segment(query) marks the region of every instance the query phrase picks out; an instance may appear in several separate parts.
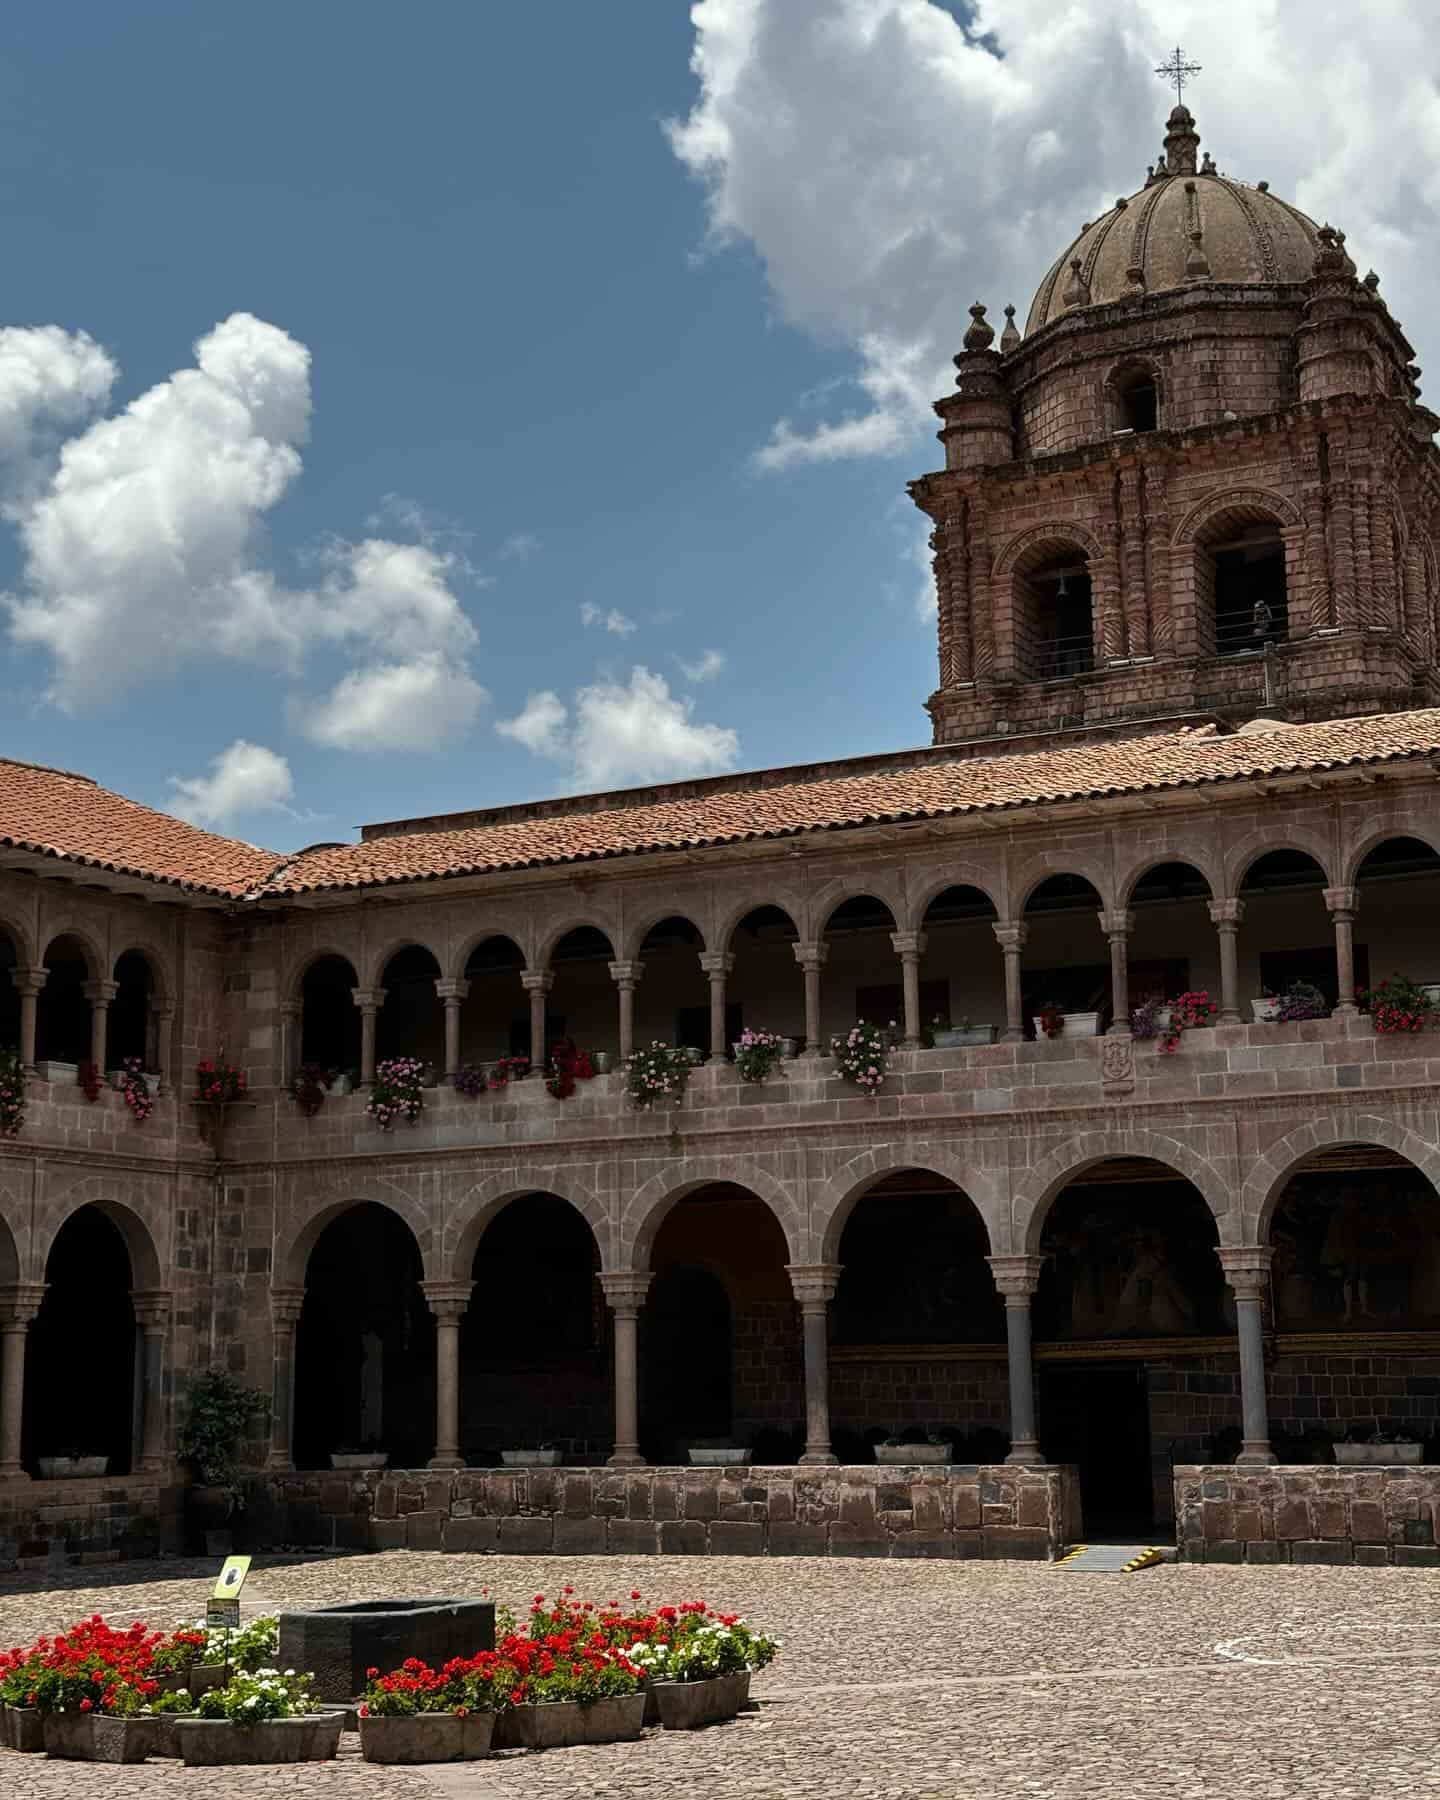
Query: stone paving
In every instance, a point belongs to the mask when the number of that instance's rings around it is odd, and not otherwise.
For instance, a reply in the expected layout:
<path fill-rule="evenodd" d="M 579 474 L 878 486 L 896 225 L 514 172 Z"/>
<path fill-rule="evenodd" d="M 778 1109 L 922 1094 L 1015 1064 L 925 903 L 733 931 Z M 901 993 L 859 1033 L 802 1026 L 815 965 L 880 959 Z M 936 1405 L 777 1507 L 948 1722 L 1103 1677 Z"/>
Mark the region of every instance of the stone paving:
<path fill-rule="evenodd" d="M 246 1590 L 246 1614 L 294 1603 L 484 1590 L 521 1605 L 565 1582 L 601 1601 L 639 1589 L 654 1600 L 701 1597 L 737 1606 L 784 1638 L 782 1658 L 753 1685 L 758 1708 L 735 1722 L 697 1735 L 650 1733 L 645 1743 L 514 1755 L 458 1769 L 392 1770 L 363 1765 L 350 1738 L 339 1762 L 293 1770 L 191 1771 L 160 1761 L 125 1770 L 0 1753 L 0 1792 L 9 1800 L 268 1800 L 271 1795 L 384 1800 L 633 1800 L 679 1790 L 690 1800 L 817 1800 L 843 1792 L 847 1800 L 1133 1800 L 1215 1800 L 1338 1800 L 1386 1793 L 1440 1796 L 1435 1696 L 1440 1669 L 1440 1572 L 1378 1568 L 1166 1566 L 1125 1577 L 1064 1575 L 1044 1565 L 876 1560 L 484 1557 L 398 1552 L 307 1560 L 259 1559 Z M 167 1625 L 200 1611 L 215 1565 L 174 1560 L 0 1580 L 0 1640 L 14 1642 L 93 1610 Z"/>

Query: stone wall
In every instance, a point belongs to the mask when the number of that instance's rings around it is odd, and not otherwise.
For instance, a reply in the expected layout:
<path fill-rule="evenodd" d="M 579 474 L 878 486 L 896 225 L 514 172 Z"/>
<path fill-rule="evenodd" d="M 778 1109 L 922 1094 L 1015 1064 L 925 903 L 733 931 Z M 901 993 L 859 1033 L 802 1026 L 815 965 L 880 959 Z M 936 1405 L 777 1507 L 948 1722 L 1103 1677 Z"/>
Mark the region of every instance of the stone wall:
<path fill-rule="evenodd" d="M 1346 1564 L 1440 1567 L 1435 1528 L 1440 1505 L 1440 1466 L 1350 1469 L 1327 1466 L 1284 1466 L 1241 1468 L 1229 1465 L 1180 1465 L 1173 1471 L 1180 1556 L 1192 1562 Z"/>
<path fill-rule="evenodd" d="M 269 1477 L 251 1512 L 257 1542 L 381 1549 L 400 1548 L 532 1554 L 844 1555 L 1052 1560 L 1080 1534 L 1079 1484 L 1072 1467 L 953 1466 L 941 1470 L 910 1467 L 553 1469 L 516 1471 L 311 1473 Z"/>
<path fill-rule="evenodd" d="M 182 1490 L 152 1478 L 139 1476 L 55 1482 L 0 1483 L 0 1570 L 24 1570 L 104 1563 L 179 1551 Z"/>

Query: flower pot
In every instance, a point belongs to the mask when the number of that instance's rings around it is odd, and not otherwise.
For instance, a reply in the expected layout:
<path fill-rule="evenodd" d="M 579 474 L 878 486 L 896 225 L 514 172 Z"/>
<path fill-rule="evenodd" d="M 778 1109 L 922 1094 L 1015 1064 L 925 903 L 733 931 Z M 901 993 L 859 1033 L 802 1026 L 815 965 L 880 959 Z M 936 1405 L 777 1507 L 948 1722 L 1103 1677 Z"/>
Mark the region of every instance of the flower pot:
<path fill-rule="evenodd" d="M 586 1742 L 582 1708 L 574 1701 L 527 1703 L 507 1708 L 497 1716 L 493 1743 L 495 1749 L 523 1748 L 537 1750 L 572 1746 Z"/>
<path fill-rule="evenodd" d="M 351 1079 L 348 1075 L 337 1075 L 331 1082 L 328 1091 L 330 1097 L 343 1097 L 350 1094 L 353 1090 Z"/>
<path fill-rule="evenodd" d="M 553 1467 L 559 1465 L 560 1455 L 559 1449 L 513 1449 L 501 1451 L 503 1464 L 508 1467 Z"/>
<path fill-rule="evenodd" d="M 748 1698 L 749 1671 L 743 1671 L 709 1679 L 687 1682 L 659 1682 L 652 1687 L 660 1722 L 667 1730 L 690 1730 L 721 1722 L 735 1717 Z"/>
<path fill-rule="evenodd" d="M 108 1469 L 108 1457 L 103 1455 L 88 1456 L 61 1456 L 39 1457 L 37 1461 L 41 1477 L 46 1480 L 93 1479 L 103 1477 Z"/>
<path fill-rule="evenodd" d="M 877 1463 L 896 1465 L 938 1465 L 951 1463 L 954 1445 L 943 1444 L 907 1443 L 903 1444 L 878 1444 L 873 1447 Z"/>
<path fill-rule="evenodd" d="M 688 1458 L 691 1466 L 712 1467 L 742 1466 L 751 1463 L 753 1453 L 751 1449 L 735 1447 L 691 1446 L 688 1450 Z"/>
<path fill-rule="evenodd" d="M 258 1764 L 286 1764 L 334 1759 L 337 1751 L 344 1717 L 338 1714 L 306 1715 L 261 1721 L 245 1727 L 228 1721 L 180 1717 L 176 1723 L 176 1735 L 186 1767 Z"/>
<path fill-rule="evenodd" d="M 73 1086 L 78 1084 L 79 1064 L 51 1060 L 40 1060 L 34 1065 L 39 1079 L 56 1085 L 69 1085 Z"/>
<path fill-rule="evenodd" d="M 596 1075 L 604 1075 L 611 1072 L 613 1062 L 612 1053 L 600 1051 L 591 1052 L 591 1060 Z"/>
<path fill-rule="evenodd" d="M 781 1039 L 781 1056 L 787 1060 L 792 1060 L 798 1057 L 799 1051 L 799 1040 L 792 1037 L 786 1037 Z"/>
<path fill-rule="evenodd" d="M 1100 1015 L 1098 1011 L 1063 1014 L 1063 1035 L 1072 1038 L 1093 1038 L 1099 1034 Z"/>
<path fill-rule="evenodd" d="M 1389 1466 L 1421 1463 L 1423 1445 L 1415 1440 L 1385 1443 L 1335 1444 L 1334 1449 L 1335 1462 L 1342 1466 Z"/>
<path fill-rule="evenodd" d="M 159 1758 L 180 1759 L 181 1753 L 176 1727 L 178 1720 L 189 1715 L 170 1712 L 151 1715 L 150 1722 L 153 1732 L 153 1747 L 149 1754 Z"/>
<path fill-rule="evenodd" d="M 1422 983 L 1420 985 L 1428 1000 L 1434 1005 L 1440 1006 L 1440 983 Z"/>
<path fill-rule="evenodd" d="M 584 1743 L 597 1744 L 638 1740 L 642 1735 L 647 1699 L 643 1690 L 632 1695 L 616 1696 L 599 1699 L 581 1707 L 581 1721 L 584 1732 Z"/>
<path fill-rule="evenodd" d="M 489 1756 L 497 1714 L 477 1711 L 462 1718 L 452 1713 L 419 1714 L 407 1717 L 362 1716 L 358 1722 L 363 1760 L 387 1764 L 417 1764 L 477 1760 Z"/>
<path fill-rule="evenodd" d="M 1253 1022 L 1272 1022 L 1278 1019 L 1282 1002 L 1278 996 L 1259 998 L 1252 998 L 1251 1003 Z"/>
<path fill-rule="evenodd" d="M 331 1465 L 334 1470 L 374 1470 L 386 1468 L 388 1461 L 388 1453 L 381 1451 L 331 1453 Z"/>
<path fill-rule="evenodd" d="M 232 1672 L 229 1663 L 193 1663 L 186 1677 L 179 1682 L 193 1697 L 210 1690 L 228 1685 Z"/>
<path fill-rule="evenodd" d="M 148 1756 L 163 1754 L 159 1748 L 161 1718 L 143 1715 L 113 1716 L 96 1713 L 92 1717 L 93 1761 L 112 1763 L 136 1763 L 144 1761 Z"/>
<path fill-rule="evenodd" d="M 43 1716 L 37 1708 L 22 1708 L 10 1706 L 6 1710 L 5 1721 L 7 1732 L 6 1741 L 11 1749 L 24 1753 L 38 1753 L 44 1750 L 43 1735 Z"/>
<path fill-rule="evenodd" d="M 699 1066 L 705 1061 L 706 1052 L 701 1048 L 693 1046 L 684 1046 L 684 1053 L 692 1065 Z"/>
<path fill-rule="evenodd" d="M 1153 1015 L 1153 1021 L 1157 1032 L 1163 1033 L 1170 1028 L 1173 1017 L 1173 1008 L 1167 1006 L 1155 1008 Z"/>
<path fill-rule="evenodd" d="M 932 1035 L 935 1048 L 975 1047 L 994 1043 L 998 1034 L 998 1027 L 991 1025 L 983 1025 L 935 1030 Z"/>
<path fill-rule="evenodd" d="M 42 1715 L 42 1744 L 47 1757 L 72 1760 L 93 1760 L 94 1744 L 91 1713 L 72 1712 L 49 1712 Z"/>

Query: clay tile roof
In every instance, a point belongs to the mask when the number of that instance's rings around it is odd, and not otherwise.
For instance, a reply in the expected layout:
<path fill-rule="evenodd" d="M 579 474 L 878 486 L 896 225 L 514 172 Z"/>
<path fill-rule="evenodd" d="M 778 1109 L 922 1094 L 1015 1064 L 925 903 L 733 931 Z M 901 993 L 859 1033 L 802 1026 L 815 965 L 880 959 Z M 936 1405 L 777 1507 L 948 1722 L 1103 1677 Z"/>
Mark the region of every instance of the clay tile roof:
<path fill-rule="evenodd" d="M 174 817 L 133 802 L 83 776 L 32 764 L 0 758 L 0 844 L 67 861 L 236 899 L 259 887 L 281 859 L 274 853 L 201 830 Z"/>
<path fill-rule="evenodd" d="M 930 750 L 866 761 L 848 774 L 844 766 L 722 778 L 673 790 L 655 789 L 545 807 L 503 809 L 476 822 L 447 826 L 443 820 L 372 829 L 365 842 L 302 852 L 278 867 L 263 891 L 275 895 L 389 884 L 704 846 L 896 821 L 1016 808 L 1099 796 L 1190 787 L 1440 753 L 1440 709 L 1218 735 L 1202 729 L 1001 756 L 969 757 Z"/>

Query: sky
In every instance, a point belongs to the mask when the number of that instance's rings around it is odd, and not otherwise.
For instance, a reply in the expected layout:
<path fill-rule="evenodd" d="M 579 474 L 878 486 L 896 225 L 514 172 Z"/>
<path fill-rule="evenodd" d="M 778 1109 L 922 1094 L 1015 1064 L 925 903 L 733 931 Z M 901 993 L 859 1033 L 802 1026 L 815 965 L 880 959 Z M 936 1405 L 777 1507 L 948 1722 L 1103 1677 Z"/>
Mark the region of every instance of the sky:
<path fill-rule="evenodd" d="M 971 300 L 1019 309 L 1082 222 L 1142 184 L 1173 98 L 1153 71 L 1177 41 L 1203 69 L 1186 96 L 1218 165 L 1340 225 L 1425 360 L 1440 329 L 1440 38 L 1428 0 L 1037 0 L 626 0 L 626 4 L 357 0 L 199 8 L 187 0 L 73 0 L 14 11 L 0 56 L 0 174 L 9 200 L 0 313 L 0 754 L 80 770 L 144 802 L 277 850 L 350 837 L 358 824 L 923 744 L 936 661 L 924 527 L 904 483 L 941 463 L 930 402 L 948 387 Z"/>

